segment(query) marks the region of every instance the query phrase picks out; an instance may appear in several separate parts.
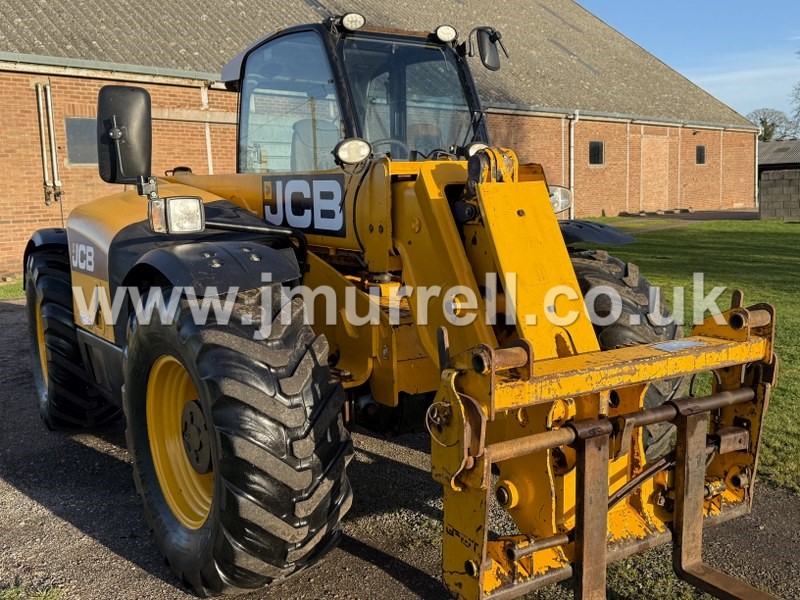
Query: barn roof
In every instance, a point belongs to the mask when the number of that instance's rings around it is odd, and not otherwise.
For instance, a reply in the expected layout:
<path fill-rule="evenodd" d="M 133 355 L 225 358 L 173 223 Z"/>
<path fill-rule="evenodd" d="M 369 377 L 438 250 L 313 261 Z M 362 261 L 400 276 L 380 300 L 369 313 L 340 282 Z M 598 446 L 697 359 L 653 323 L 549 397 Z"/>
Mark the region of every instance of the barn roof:
<path fill-rule="evenodd" d="M 759 166 L 792 165 L 800 165 L 800 140 L 786 140 L 780 141 L 759 142 Z"/>
<path fill-rule="evenodd" d="M 172 0 L 72 0 L 66 3 L 49 0 L 0 0 L 0 60 L 25 62 L 82 61 L 142 66 L 163 73 L 185 72 L 192 77 L 217 77 L 223 64 L 251 42 L 276 28 L 321 20 L 325 15 L 356 11 L 366 15 L 369 24 L 415 30 L 430 30 L 444 22 L 456 27 L 463 37 L 474 25 L 490 25 L 500 30 L 511 56 L 497 74 L 474 68 L 484 103 L 506 109 L 573 111 L 655 120 L 754 128 L 747 120 L 571 0 L 492 1 L 478 0 L 404 0 L 400 2 L 379 2 L 375 0 L 195 0 L 190 3 L 177 3 Z"/>

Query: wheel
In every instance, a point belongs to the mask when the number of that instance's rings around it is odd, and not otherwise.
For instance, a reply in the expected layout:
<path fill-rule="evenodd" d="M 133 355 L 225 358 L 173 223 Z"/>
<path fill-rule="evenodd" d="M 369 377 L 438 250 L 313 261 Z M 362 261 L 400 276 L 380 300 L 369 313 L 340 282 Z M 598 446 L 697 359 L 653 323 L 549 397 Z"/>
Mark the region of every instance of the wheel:
<path fill-rule="evenodd" d="M 90 380 L 81 357 L 73 315 L 71 277 L 67 247 L 46 247 L 32 252 L 27 258 L 25 280 L 27 311 L 32 354 L 32 368 L 40 416 L 49 429 L 64 429 L 99 425 L 115 419 L 120 411 L 102 396 Z"/>
<path fill-rule="evenodd" d="M 682 337 L 682 329 L 672 321 L 661 295 L 652 296 L 653 286 L 641 276 L 637 267 L 631 263 L 626 264 L 602 251 L 589 251 L 572 255 L 572 261 L 581 291 L 585 295 L 595 286 L 607 286 L 617 291 L 622 301 L 622 314 L 613 324 L 594 326 L 601 349 L 606 350 L 627 346 L 671 340 Z M 662 423 L 646 427 L 643 438 L 647 460 L 659 458 L 669 450 L 672 442 L 672 425 Z M 676 394 L 682 383 L 682 378 L 654 382 L 647 388 L 643 406 L 650 408 L 663 404 L 667 399 Z M 610 302 L 605 295 L 599 295 L 594 308 L 600 317 L 610 314 Z M 657 304 L 651 305 L 652 300 L 656 300 Z"/>
<path fill-rule="evenodd" d="M 354 450 L 340 412 L 345 397 L 341 385 L 330 378 L 327 341 L 304 324 L 304 307 L 299 297 L 289 302 L 290 323 L 281 326 L 276 315 L 271 334 L 263 341 L 253 340 L 259 322 L 252 305 L 240 293 L 228 323 L 211 319 L 204 325 L 195 324 L 186 299 L 177 307 L 171 321 L 162 324 L 157 314 L 148 323 L 131 318 L 124 358 L 126 434 L 137 489 L 143 501 L 146 519 L 171 570 L 199 595 L 207 596 L 259 588 L 293 574 L 318 560 L 340 537 L 340 521 L 350 507 L 352 494 L 344 469 Z M 279 289 L 264 288 L 273 295 L 273 306 L 280 307 Z"/>

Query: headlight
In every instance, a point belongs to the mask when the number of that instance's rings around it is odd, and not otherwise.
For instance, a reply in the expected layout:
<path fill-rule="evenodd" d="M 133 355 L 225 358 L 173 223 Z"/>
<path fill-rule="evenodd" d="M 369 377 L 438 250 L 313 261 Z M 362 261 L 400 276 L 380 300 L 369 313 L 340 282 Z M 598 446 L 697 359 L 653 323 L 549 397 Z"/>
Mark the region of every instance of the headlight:
<path fill-rule="evenodd" d="M 567 210 L 570 209 L 573 203 L 573 194 L 571 190 L 567 188 L 559 186 L 550 186 L 549 189 L 550 199 L 551 205 L 555 214 L 558 214 Z"/>
<path fill-rule="evenodd" d="M 151 231 L 155 233 L 194 233 L 203 231 L 205 226 L 204 215 L 204 209 L 202 201 L 199 197 L 169 197 L 167 198 L 154 198 L 149 201 L 148 214 Z"/>
<path fill-rule="evenodd" d="M 361 163 L 369 157 L 372 153 L 372 148 L 370 144 L 364 140 L 359 138 L 349 138 L 338 143 L 333 151 L 334 157 L 338 163 L 352 165 Z"/>
<path fill-rule="evenodd" d="M 442 25 L 437 27 L 434 33 L 439 41 L 444 43 L 448 43 L 454 41 L 457 37 L 457 32 L 455 28 L 451 26 L 447 25 Z"/>

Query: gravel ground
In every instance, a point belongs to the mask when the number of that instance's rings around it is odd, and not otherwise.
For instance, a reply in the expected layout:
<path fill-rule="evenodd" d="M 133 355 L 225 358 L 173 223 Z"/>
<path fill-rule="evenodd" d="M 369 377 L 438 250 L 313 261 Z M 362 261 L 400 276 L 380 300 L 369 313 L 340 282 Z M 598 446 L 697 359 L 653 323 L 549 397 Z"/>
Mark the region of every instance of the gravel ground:
<path fill-rule="evenodd" d="M 0 517 L 0 589 L 14 585 L 62 589 L 61 598 L 110 600 L 128 598 L 174 599 L 191 597 L 166 569 L 146 528 L 133 484 L 121 424 L 80 434 L 48 433 L 41 424 L 34 403 L 24 308 L 21 302 L 0 302 Z M 429 476 L 428 440 L 423 435 L 407 435 L 389 441 L 358 431 L 354 436 L 357 452 L 349 470 L 355 496 L 353 508 L 346 518 L 342 543 L 320 564 L 267 591 L 250 594 L 244 598 L 364 599 L 449 598 L 438 577 L 441 554 L 441 490 Z M 706 533 L 707 560 L 783 598 L 800 599 L 800 498 L 788 492 L 761 485 L 753 514 Z M 668 546 L 619 563 L 609 569 L 609 598 L 624 600 L 655 598 L 703 598 L 671 576 Z M 558 600 L 573 597 L 564 585 L 544 590 L 530 597 Z"/>

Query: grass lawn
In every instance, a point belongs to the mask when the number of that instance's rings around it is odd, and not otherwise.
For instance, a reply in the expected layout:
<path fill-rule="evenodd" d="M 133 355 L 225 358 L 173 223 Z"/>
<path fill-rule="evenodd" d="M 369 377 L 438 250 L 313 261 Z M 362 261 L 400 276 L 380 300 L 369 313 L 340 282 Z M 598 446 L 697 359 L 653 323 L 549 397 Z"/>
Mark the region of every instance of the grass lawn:
<path fill-rule="evenodd" d="M 24 292 L 22 288 L 22 280 L 20 277 L 19 279 L 9 282 L 0 283 L 0 301 L 5 300 L 24 298 Z"/>
<path fill-rule="evenodd" d="M 0 588 L 0 600 L 59 600 L 63 597 L 60 589 L 56 588 L 52 588 L 34 589 L 24 585 L 20 585 L 6 588 Z"/>
<path fill-rule="evenodd" d="M 754 221 L 732 221 L 686 222 L 686 226 L 640 233 L 636 232 L 637 219 L 614 219 L 603 220 L 617 227 L 630 230 L 637 240 L 635 244 L 607 249 L 614 255 L 637 264 L 643 275 L 653 283 L 661 286 L 670 304 L 673 286 L 686 286 L 685 311 L 687 325 L 692 319 L 692 273 L 704 272 L 706 294 L 715 286 L 725 286 L 727 290 L 718 301 L 721 310 L 729 308 L 730 294 L 736 287 L 744 291 L 745 306 L 758 302 L 769 302 L 777 308 L 777 352 L 780 362 L 778 386 L 773 393 L 766 421 L 760 467 L 760 476 L 780 485 L 800 492 L 800 224 Z"/>

